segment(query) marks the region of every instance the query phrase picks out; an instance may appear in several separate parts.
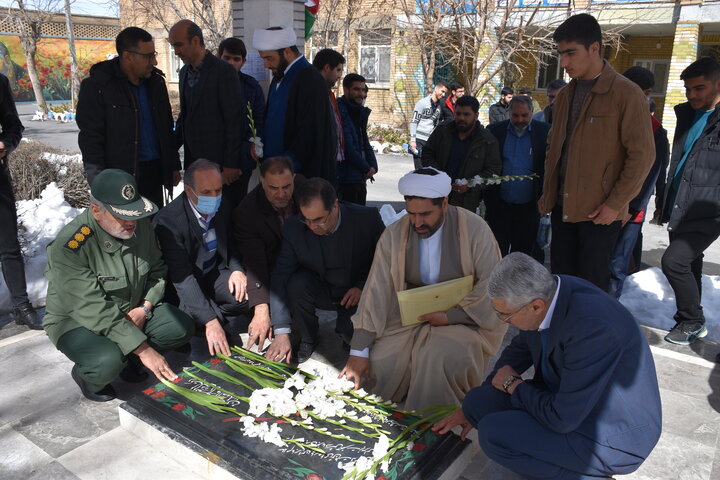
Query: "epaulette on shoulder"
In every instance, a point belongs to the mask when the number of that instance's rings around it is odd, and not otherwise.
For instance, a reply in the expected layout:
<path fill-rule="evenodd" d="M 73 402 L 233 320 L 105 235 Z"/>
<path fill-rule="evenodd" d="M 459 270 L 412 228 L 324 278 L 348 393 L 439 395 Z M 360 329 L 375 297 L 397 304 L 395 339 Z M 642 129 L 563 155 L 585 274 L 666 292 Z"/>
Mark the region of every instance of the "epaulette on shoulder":
<path fill-rule="evenodd" d="M 65 247 L 72 251 L 77 252 L 94 233 L 92 229 L 87 225 L 83 223 L 76 231 L 65 243 Z"/>

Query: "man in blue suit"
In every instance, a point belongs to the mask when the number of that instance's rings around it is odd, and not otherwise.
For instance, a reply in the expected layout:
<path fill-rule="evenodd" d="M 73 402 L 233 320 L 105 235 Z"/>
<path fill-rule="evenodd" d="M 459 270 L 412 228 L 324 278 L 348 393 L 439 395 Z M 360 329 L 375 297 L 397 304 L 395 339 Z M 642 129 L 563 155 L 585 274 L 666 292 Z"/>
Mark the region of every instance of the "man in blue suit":
<path fill-rule="evenodd" d="M 653 449 L 661 434 L 661 405 L 654 363 L 646 340 L 631 314 L 619 303 L 587 281 L 571 276 L 553 276 L 540 264 L 525 254 L 513 252 L 496 265 L 488 281 L 488 292 L 499 319 L 522 330 L 503 352 L 493 371 L 482 385 L 470 391 L 463 402 L 463 409 L 434 426 L 435 433 L 443 434 L 461 424 L 463 438 L 472 427 L 478 428 L 479 443 L 488 457 L 516 473 L 532 479 L 587 479 L 629 473 L 636 470 Z M 533 377 L 520 378 L 532 366 L 536 369 Z"/>

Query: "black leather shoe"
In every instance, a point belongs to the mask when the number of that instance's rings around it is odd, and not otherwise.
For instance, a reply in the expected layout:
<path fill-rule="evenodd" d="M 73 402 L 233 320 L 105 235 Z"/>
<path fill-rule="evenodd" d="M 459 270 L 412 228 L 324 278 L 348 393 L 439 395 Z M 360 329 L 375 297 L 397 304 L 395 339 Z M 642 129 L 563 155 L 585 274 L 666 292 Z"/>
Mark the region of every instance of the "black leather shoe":
<path fill-rule="evenodd" d="M 84 381 L 80 376 L 76 366 L 74 366 L 71 372 L 71 376 L 80 388 L 83 395 L 89 400 L 97 402 L 106 402 L 116 398 L 116 392 L 110 383 L 97 392 L 91 392 Z"/>
<path fill-rule="evenodd" d="M 142 365 L 136 365 L 133 361 L 128 361 L 128 365 L 121 371 L 120 375 L 121 379 L 126 382 L 133 383 L 139 383 L 145 381 L 149 376 L 148 372 L 144 369 Z"/>
<path fill-rule="evenodd" d="M 35 330 L 42 330 L 43 328 L 41 319 L 33 307 L 29 303 L 16 307 L 14 307 L 12 311 L 12 315 L 17 325 L 25 325 L 29 328 Z"/>
<path fill-rule="evenodd" d="M 302 363 L 308 360 L 311 356 L 314 351 L 315 345 L 311 343 L 307 342 L 301 342 L 298 347 L 294 351 L 292 355 L 292 362 L 297 364 Z"/>

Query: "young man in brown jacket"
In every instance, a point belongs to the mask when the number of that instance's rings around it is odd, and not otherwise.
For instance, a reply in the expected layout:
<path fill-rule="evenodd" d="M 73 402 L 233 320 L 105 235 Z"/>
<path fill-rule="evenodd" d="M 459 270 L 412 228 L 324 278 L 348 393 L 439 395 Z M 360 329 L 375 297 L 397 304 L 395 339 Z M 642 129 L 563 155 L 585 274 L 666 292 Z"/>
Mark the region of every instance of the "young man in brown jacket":
<path fill-rule="evenodd" d="M 611 257 L 629 202 L 639 191 L 655 157 L 652 129 L 647 119 L 647 105 L 638 86 L 615 71 L 602 57 L 602 42 L 600 26 L 594 18 L 586 13 L 571 17 L 558 27 L 553 36 L 563 67 L 573 80 L 558 93 L 553 109 L 553 124 L 548 143 L 543 190 L 538 206 L 542 214 L 552 212 L 551 268 L 553 273 L 579 276 L 607 291 L 609 287 Z"/>

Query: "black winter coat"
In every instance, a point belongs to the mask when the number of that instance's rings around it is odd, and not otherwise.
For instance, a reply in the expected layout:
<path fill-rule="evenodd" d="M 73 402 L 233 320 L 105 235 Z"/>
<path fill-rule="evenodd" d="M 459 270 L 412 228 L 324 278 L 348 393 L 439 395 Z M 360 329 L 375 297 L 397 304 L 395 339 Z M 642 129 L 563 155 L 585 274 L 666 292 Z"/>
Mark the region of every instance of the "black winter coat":
<path fill-rule="evenodd" d="M 129 82 L 119 65 L 119 58 L 96 63 L 90 70 L 90 75 L 82 82 L 78 100 L 76 121 L 80 130 L 78 140 L 89 184 L 99 172 L 108 168 L 121 169 L 135 175 L 137 171 L 139 132 L 139 113 L 137 103 Z M 151 103 L 160 151 L 164 184 L 168 189 L 172 189 L 172 172 L 181 170 L 180 163 L 173 132 L 173 121 L 168 94 L 163 72 L 154 67 L 150 76 L 145 83 Z"/>
<path fill-rule="evenodd" d="M 715 109 L 708 119 L 705 128 L 700 137 L 695 143 L 686 161 L 675 199 L 674 205 L 666 205 L 671 199 L 672 183 L 675 171 L 682 157 L 685 140 L 694 120 L 694 111 L 687 101 L 675 107 L 677 122 L 674 138 L 665 194 L 662 222 L 668 222 L 668 231 L 674 233 L 698 231 L 705 231 L 709 224 L 720 224 L 720 104 Z"/>

